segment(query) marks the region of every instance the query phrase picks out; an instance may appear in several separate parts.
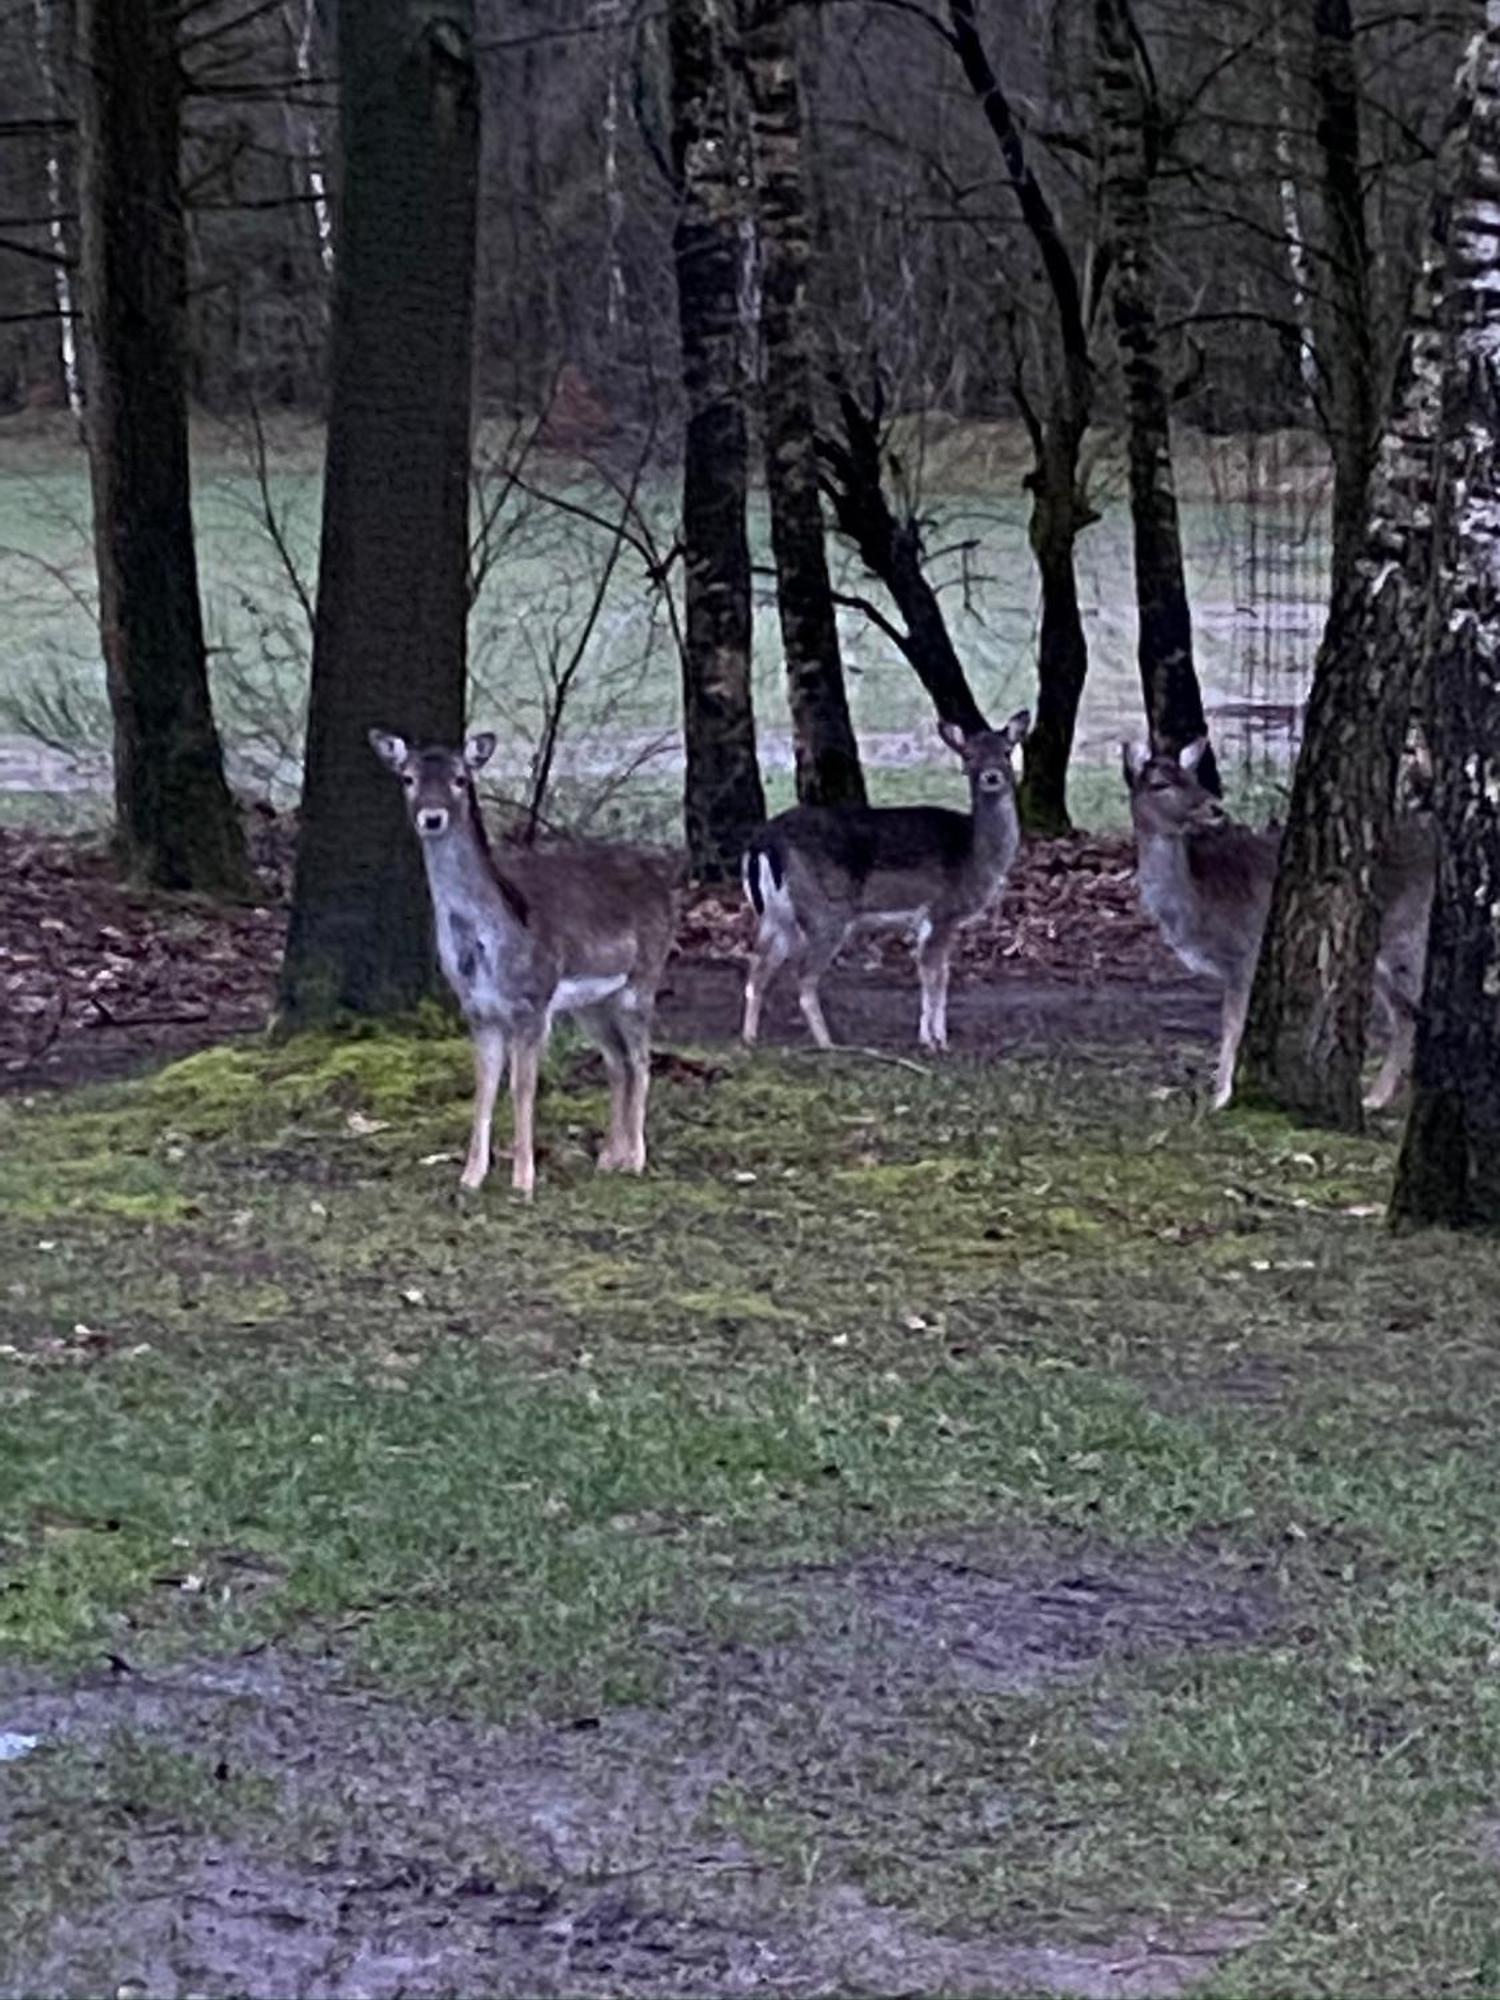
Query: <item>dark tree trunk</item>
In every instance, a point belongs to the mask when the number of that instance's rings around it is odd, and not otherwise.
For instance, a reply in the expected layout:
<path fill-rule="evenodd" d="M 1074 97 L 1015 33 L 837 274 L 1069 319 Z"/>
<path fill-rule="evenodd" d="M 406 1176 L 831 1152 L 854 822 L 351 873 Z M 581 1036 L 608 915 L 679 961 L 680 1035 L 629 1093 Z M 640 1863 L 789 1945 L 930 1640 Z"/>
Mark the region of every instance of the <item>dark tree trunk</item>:
<path fill-rule="evenodd" d="M 747 841 L 765 815 L 751 696 L 751 568 L 746 518 L 748 471 L 745 368 L 739 297 L 744 207 L 737 181 L 722 0 L 672 0 L 669 17 L 673 115 L 673 161 L 679 200 L 674 247 L 687 421 L 683 487 L 686 624 L 683 669 L 686 840 L 693 870 L 710 881 L 734 877 Z"/>
<path fill-rule="evenodd" d="M 1442 464 L 1436 533 L 1435 598 L 1426 673 L 1432 696 L 1430 724 L 1440 861 L 1415 1059 L 1414 1094 L 1393 1192 L 1392 1221 L 1500 1228 L 1500 583 L 1500 317 L 1494 297 L 1494 241 L 1500 213 L 1500 9 L 1491 7 L 1454 211 L 1442 314 L 1446 338 L 1441 405 Z"/>
<path fill-rule="evenodd" d="M 479 118 L 470 0 L 343 0 L 339 12 L 341 188 L 333 315 L 330 412 L 306 767 L 290 930 L 279 998 L 287 1026 L 399 1010 L 432 990 L 433 973 L 427 891 L 399 792 L 370 751 L 365 732 L 379 726 L 418 741 L 456 742 L 462 732 L 465 690 L 471 359 Z"/>
<path fill-rule="evenodd" d="M 1089 504 L 1080 475 L 1081 447 L 1092 416 L 1093 370 L 1083 298 L 1077 272 L 1053 210 L 1032 170 L 1008 100 L 979 35 L 974 0 L 949 0 L 948 34 L 971 91 L 994 135 L 1010 186 L 1044 272 L 1055 322 L 1043 338 L 1046 405 L 1034 409 L 1018 363 L 1011 386 L 1032 444 L 1035 464 L 1025 483 L 1033 495 L 1029 536 L 1040 576 L 1042 603 L 1035 721 L 1024 748 L 1019 804 L 1023 825 L 1034 834 L 1068 831 L 1067 774 L 1087 667 L 1087 644 L 1079 609 L 1074 550 L 1078 534 L 1098 517 Z"/>
<path fill-rule="evenodd" d="M 1350 0 L 1314 0 L 1313 82 L 1317 105 L 1316 136 L 1322 162 L 1329 259 L 1329 321 L 1325 337 L 1324 371 L 1329 385 L 1330 442 L 1334 467 L 1331 603 L 1349 586 L 1363 549 L 1370 481 L 1378 448 L 1379 416 L 1370 259 L 1361 162 L 1360 91 Z"/>
<path fill-rule="evenodd" d="M 1361 1123 L 1361 1074 L 1379 925 L 1374 896 L 1376 868 L 1394 820 L 1397 775 L 1420 654 L 1433 557 L 1432 524 L 1441 387 L 1442 339 L 1437 320 L 1451 196 L 1472 97 L 1473 71 L 1464 66 L 1443 148 L 1425 249 L 1371 486 L 1363 547 L 1344 588 L 1332 605 L 1314 673 L 1273 898 L 1239 1057 L 1239 1094 L 1339 1128 L 1356 1131 Z"/>
<path fill-rule="evenodd" d="M 1138 618 L 1138 659 L 1148 726 L 1153 742 L 1177 749 L 1205 734 L 1206 724 L 1193 657 L 1191 615 L 1185 580 L 1171 450 L 1169 401 L 1160 359 L 1150 200 L 1156 111 L 1127 0 L 1096 0 L 1097 75 L 1104 153 L 1102 192 L 1106 239 L 1112 262 L 1112 308 L 1126 397 L 1129 481 Z M 1197 766 L 1200 782 L 1211 792 L 1220 789 L 1211 749 Z"/>
<path fill-rule="evenodd" d="M 920 523 L 910 510 L 898 520 L 884 489 L 880 432 L 881 399 L 877 391 L 873 413 L 865 410 L 847 389 L 839 397 L 843 429 L 842 439 L 823 438 L 818 447 L 826 468 L 825 487 L 840 531 L 854 543 L 867 569 L 887 588 L 904 622 L 900 628 L 869 605 L 864 607 L 907 658 L 932 701 L 937 717 L 969 732 L 987 727 L 951 638 L 938 597 L 924 571 Z"/>
<path fill-rule="evenodd" d="M 81 120 L 82 262 L 88 321 L 85 351 L 89 447 L 102 640 L 113 721 L 116 837 L 123 865 L 137 878 L 164 888 L 248 895 L 252 888 L 239 816 L 228 787 L 211 711 L 191 512 L 184 336 L 186 265 L 179 159 L 182 82 L 176 45 L 177 8 L 168 0 L 82 0 L 78 19 Z"/>
<path fill-rule="evenodd" d="M 1077 718 L 1087 675 L 1087 643 L 1079 602 L 1074 551 L 1078 532 L 1097 517 L 1082 498 L 1078 477 L 1079 436 L 1068 423 L 1042 449 L 1030 481 L 1033 493 L 1029 538 L 1040 576 L 1041 606 L 1037 703 L 1034 723 L 1025 743 L 1019 803 L 1023 825 L 1036 834 L 1062 834 L 1071 828 L 1066 789 Z"/>
<path fill-rule="evenodd" d="M 762 309 L 766 468 L 780 617 L 796 751 L 798 797 L 802 802 L 834 805 L 864 802 L 865 789 L 846 693 L 827 561 L 814 425 L 814 341 L 807 307 L 810 248 L 803 180 L 801 107 L 791 0 L 743 0 L 743 63 L 750 92 L 752 141 L 763 264 Z"/>

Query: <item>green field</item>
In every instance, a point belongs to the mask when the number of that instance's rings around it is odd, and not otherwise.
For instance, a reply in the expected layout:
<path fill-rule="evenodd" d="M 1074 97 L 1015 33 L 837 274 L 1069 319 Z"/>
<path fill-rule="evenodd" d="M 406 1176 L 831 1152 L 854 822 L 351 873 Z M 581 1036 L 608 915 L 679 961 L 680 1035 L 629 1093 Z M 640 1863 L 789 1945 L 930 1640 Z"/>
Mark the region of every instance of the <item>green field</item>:
<path fill-rule="evenodd" d="M 1500 1366 L 1493 1248 L 1440 1237 L 1393 1242 L 1381 1222 L 1392 1143 L 1316 1138 L 1261 1116 L 1201 1117 L 1170 1050 L 901 1072 L 885 1065 L 712 1054 L 659 1084 L 652 1174 L 637 1183 L 593 1174 L 604 1093 L 575 1053 L 558 1052 L 541 1116 L 547 1151 L 536 1206 L 453 1196 L 469 1069 L 462 1042 L 388 1040 L 210 1052 L 132 1086 L 0 1106 L 0 1263 L 8 1281 L 0 1398 L 0 1727 L 27 1739 L 0 1786 L 0 1988 L 7 1992 L 190 1991 L 445 1991 L 722 1992 L 733 1939 L 761 1940 L 802 1977 L 775 1990 L 1393 1995 L 1500 1993 L 1500 1588 L 1493 1497 L 1500 1481 Z M 554 1987 L 511 1957 L 534 1905 L 597 1941 L 605 1909 L 659 1913 L 652 1953 L 619 1936 Z M 413 1924 L 412 1984 L 334 1985 L 331 1969 L 393 1934 Z"/>
<path fill-rule="evenodd" d="M 1246 446 L 1191 440 L 1182 448 L 1183 521 L 1204 690 L 1230 765 L 1259 794 L 1286 751 L 1285 704 L 1299 699 L 1315 642 L 1324 578 L 1318 472 L 1304 440 L 1277 445 L 1285 464 L 1246 459 Z M 241 429 L 202 426 L 196 443 L 195 490 L 200 565 L 218 710 L 240 777 L 283 801 L 293 797 L 308 646 L 307 621 L 265 519 L 267 498 L 291 561 L 309 592 L 313 589 L 319 500 L 319 437 L 285 425 L 272 437 L 265 494 L 255 476 L 252 442 Z M 8 610 L 0 640 L 0 736 L 42 736 L 76 749 L 102 747 L 109 736 L 91 607 L 87 477 L 81 453 L 53 427 L 15 419 L 0 429 L 0 579 Z M 678 721 L 677 665 L 667 620 L 635 554 L 627 551 L 613 580 L 565 717 L 558 815 L 594 828 L 673 823 L 678 785 L 670 759 Z M 934 425 L 921 480 L 928 538 L 957 641 L 982 702 L 997 718 L 1032 699 L 1036 603 L 1016 440 L 1002 429 L 944 433 Z M 608 535 L 560 509 L 522 497 L 500 514 L 497 555 L 472 614 L 473 712 L 502 730 L 502 782 L 520 792 L 557 657 L 567 658 L 607 550 Z M 1091 645 L 1091 676 L 1082 718 L 1076 810 L 1084 822 L 1121 817 L 1113 745 L 1139 727 L 1128 523 L 1117 466 L 1102 460 L 1092 478 L 1102 517 L 1079 544 L 1080 582 Z M 869 749 L 876 797 L 949 796 L 957 789 L 919 686 L 888 640 L 858 612 L 842 613 L 854 716 Z M 786 792 L 785 717 L 771 581 L 760 580 L 756 632 L 757 703 L 774 798 Z M 603 479 L 539 458 L 527 475 L 547 492 L 611 517 L 619 501 Z M 644 483 L 643 514 L 660 549 L 671 546 L 676 478 L 665 472 Z M 880 599 L 847 549 L 834 545 L 839 588 Z M 27 811 L 26 785 L 11 775 L 6 817 Z M 757 564 L 770 561 L 761 509 L 753 522 Z"/>

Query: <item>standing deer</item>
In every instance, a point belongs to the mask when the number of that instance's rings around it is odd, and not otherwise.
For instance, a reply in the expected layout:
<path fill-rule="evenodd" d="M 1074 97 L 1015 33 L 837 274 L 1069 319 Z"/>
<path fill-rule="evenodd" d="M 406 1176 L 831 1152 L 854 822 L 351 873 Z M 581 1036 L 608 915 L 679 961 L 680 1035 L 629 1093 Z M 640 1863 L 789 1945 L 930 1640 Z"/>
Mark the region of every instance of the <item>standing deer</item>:
<path fill-rule="evenodd" d="M 921 992 L 919 1042 L 934 1051 L 946 1047 L 950 956 L 956 932 L 997 900 L 1018 852 L 1020 837 L 1012 754 L 1030 727 L 1029 712 L 1019 711 L 1001 730 L 966 733 L 949 722 L 938 726 L 943 741 L 961 757 L 972 797 L 969 815 L 941 808 L 796 807 L 772 819 L 754 836 L 743 859 L 743 881 L 759 923 L 745 990 L 743 1040 L 755 1044 L 766 990 L 783 964 L 790 963 L 797 979 L 801 1009 L 818 1047 L 833 1047 L 819 997 L 819 982 L 845 940 L 856 930 L 914 928 Z"/>
<path fill-rule="evenodd" d="M 1278 864 L 1280 837 L 1276 830 L 1257 831 L 1233 821 L 1194 776 L 1208 740 L 1200 737 L 1175 756 L 1143 745 L 1122 744 L 1124 770 L 1136 838 L 1139 897 L 1182 963 L 1220 983 L 1223 997 L 1214 1105 L 1221 1109 L 1232 1097 L 1236 1060 Z M 1375 1001 L 1390 1034 L 1385 1062 L 1365 1100 L 1366 1108 L 1382 1108 L 1393 1100 L 1408 1074 L 1425 966 L 1426 940 L 1435 873 L 1435 837 L 1429 819 L 1412 813 L 1397 822 L 1377 872 L 1375 891 L 1381 909 L 1381 937 L 1375 973 Z"/>
<path fill-rule="evenodd" d="M 600 1169 L 642 1172 L 646 1161 L 645 1120 L 650 1071 L 650 1023 L 656 992 L 674 936 L 675 902 L 671 867 L 659 858 L 617 847 L 491 850 L 473 781 L 495 750 L 494 734 L 472 735 L 461 749 L 409 746 L 402 737 L 372 729 L 370 741 L 379 759 L 400 778 L 426 867 L 439 961 L 469 1026 L 474 1048 L 476 1083 L 470 1143 L 460 1185 L 477 1190 L 489 1172 L 493 1108 L 508 1051 L 514 1116 L 513 1187 L 529 1198 L 534 1186 L 534 1107 L 540 1063 L 555 1015 L 572 1012 L 602 1050 L 611 1089 L 611 1130 L 597 1161 Z"/>

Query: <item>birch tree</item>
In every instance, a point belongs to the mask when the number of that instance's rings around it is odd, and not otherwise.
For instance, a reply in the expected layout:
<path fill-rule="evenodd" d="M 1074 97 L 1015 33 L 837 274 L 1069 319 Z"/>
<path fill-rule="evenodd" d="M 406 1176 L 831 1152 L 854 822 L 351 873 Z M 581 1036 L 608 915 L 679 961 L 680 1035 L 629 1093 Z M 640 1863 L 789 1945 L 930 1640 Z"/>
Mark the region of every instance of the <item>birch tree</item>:
<path fill-rule="evenodd" d="M 1408 724 L 1432 565 L 1436 441 L 1439 431 L 1443 349 L 1438 317 L 1452 189 L 1459 169 L 1479 65 L 1490 56 L 1476 45 L 1461 70 L 1445 135 L 1423 257 L 1372 481 L 1363 548 L 1331 608 L 1314 673 L 1274 893 L 1240 1054 L 1239 1092 L 1337 1127 L 1355 1131 L 1361 1123 L 1361 1076 L 1378 934 L 1375 874 L 1393 822 L 1398 766 Z"/>
<path fill-rule="evenodd" d="M 1500 234 L 1500 0 L 1489 0 L 1464 156 L 1453 209 L 1443 310 L 1446 344 L 1441 387 L 1442 455 L 1436 536 L 1435 603 L 1425 667 L 1440 857 L 1422 1009 L 1416 1043 L 1414 1091 L 1391 1204 L 1393 1222 L 1500 1227 L 1500 304 L 1495 291 L 1495 246 Z"/>

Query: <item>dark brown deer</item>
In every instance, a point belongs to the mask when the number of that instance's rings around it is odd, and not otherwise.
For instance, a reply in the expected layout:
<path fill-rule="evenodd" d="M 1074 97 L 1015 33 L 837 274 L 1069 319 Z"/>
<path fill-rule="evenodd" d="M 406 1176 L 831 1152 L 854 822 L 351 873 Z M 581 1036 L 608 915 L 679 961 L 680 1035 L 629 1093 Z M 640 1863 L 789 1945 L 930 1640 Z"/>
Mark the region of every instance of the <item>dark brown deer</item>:
<path fill-rule="evenodd" d="M 660 857 L 612 846 L 542 849 L 490 846 L 473 781 L 496 748 L 493 733 L 474 735 L 459 749 L 409 746 L 402 737 L 372 730 L 369 738 L 379 759 L 400 778 L 426 867 L 439 961 L 470 1028 L 477 1072 L 471 1138 L 460 1184 L 471 1191 L 482 1185 L 490 1164 L 492 1116 L 503 1065 L 508 1053 L 514 1117 L 513 1186 L 529 1198 L 534 1186 L 534 1107 L 540 1063 L 555 1016 L 571 1012 L 602 1050 L 611 1088 L 610 1132 L 597 1161 L 601 1169 L 641 1172 L 646 1162 L 645 1122 L 650 1070 L 650 1022 L 657 989 L 674 936 L 675 902 L 672 866 Z"/>
<path fill-rule="evenodd" d="M 1137 875 L 1141 900 L 1171 949 L 1192 970 L 1214 979 L 1222 989 L 1221 1036 L 1213 1099 L 1219 1109 L 1232 1097 L 1237 1055 L 1278 864 L 1280 834 L 1275 830 L 1258 831 L 1233 821 L 1195 776 L 1207 739 L 1199 739 L 1175 755 L 1143 745 L 1121 745 L 1137 846 Z M 1417 813 L 1398 820 L 1377 874 L 1376 893 L 1381 908 L 1381 937 L 1375 975 L 1375 1001 L 1390 1037 L 1384 1065 L 1365 1100 L 1367 1108 L 1382 1108 L 1394 1099 L 1408 1074 L 1425 966 L 1426 940 L 1435 873 L 1435 838 L 1430 820 Z"/>
<path fill-rule="evenodd" d="M 743 859 L 743 884 L 759 922 L 744 995 L 743 1040 L 756 1043 L 765 991 L 782 966 L 789 963 L 798 981 L 800 1008 L 819 1047 L 833 1046 L 820 1001 L 818 983 L 846 939 L 858 930 L 912 929 L 921 985 L 920 1043 L 933 1050 L 946 1047 L 950 956 L 956 933 L 998 899 L 1020 846 L 1012 754 L 1030 727 L 1029 713 L 1021 710 L 1001 729 L 965 733 L 952 723 L 939 725 L 943 741 L 961 757 L 971 792 L 969 815 L 941 808 L 797 807 L 770 820 L 752 840 Z"/>

